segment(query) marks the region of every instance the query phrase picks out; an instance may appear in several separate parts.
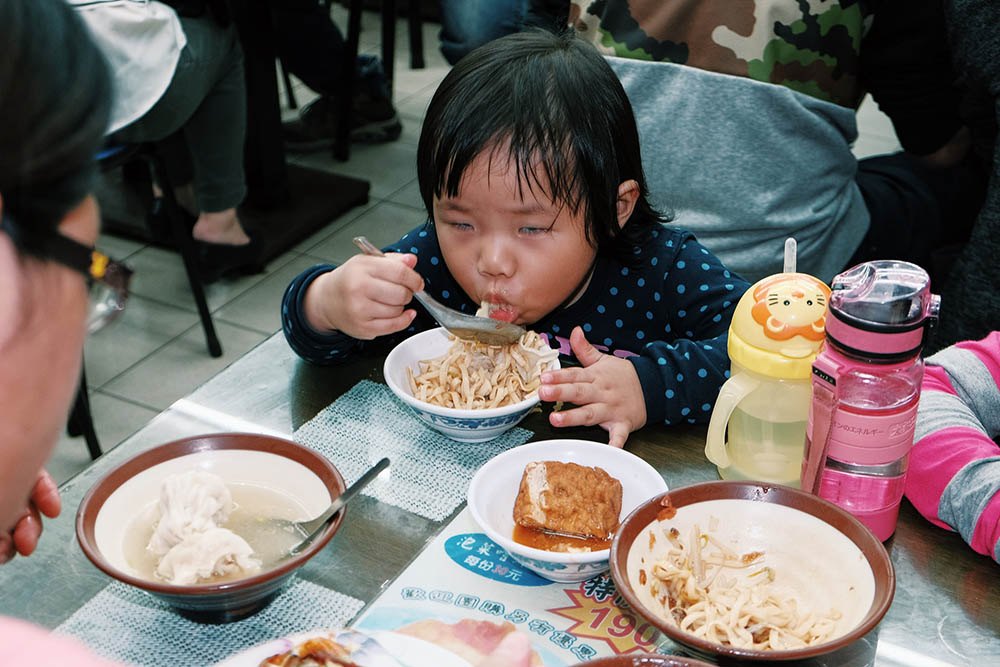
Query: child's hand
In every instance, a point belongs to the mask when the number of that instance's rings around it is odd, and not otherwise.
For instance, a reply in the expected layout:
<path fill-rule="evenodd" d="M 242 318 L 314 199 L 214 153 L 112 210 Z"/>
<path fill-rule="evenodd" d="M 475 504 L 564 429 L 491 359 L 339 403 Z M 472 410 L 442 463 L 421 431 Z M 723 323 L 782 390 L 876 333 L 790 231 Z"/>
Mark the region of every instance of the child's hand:
<path fill-rule="evenodd" d="M 622 448 L 630 432 L 644 426 L 646 419 L 645 402 L 639 379 L 633 365 L 627 360 L 601 353 L 586 340 L 580 326 L 573 328 L 570 339 L 571 348 L 583 368 L 566 368 L 542 373 L 539 396 L 542 400 L 569 402 L 581 407 L 549 414 L 550 423 L 555 427 L 586 425 L 597 425 L 609 432 L 609 445 Z"/>
<path fill-rule="evenodd" d="M 54 519 L 61 512 L 61 502 L 57 485 L 46 471 L 42 469 L 32 490 L 28 504 L 22 516 L 9 533 L 0 533 L 0 564 L 7 562 L 17 553 L 26 556 L 31 554 L 36 547 L 42 531 L 41 514 Z"/>
<path fill-rule="evenodd" d="M 308 288 L 304 300 L 304 309 L 307 320 L 319 332 L 336 330 L 358 339 L 370 339 L 402 330 L 409 326 L 416 314 L 414 309 L 404 307 L 411 301 L 413 293 L 423 288 L 423 280 L 413 269 L 417 260 L 416 255 L 392 253 L 382 257 L 355 255 L 335 270 L 318 276 Z"/>

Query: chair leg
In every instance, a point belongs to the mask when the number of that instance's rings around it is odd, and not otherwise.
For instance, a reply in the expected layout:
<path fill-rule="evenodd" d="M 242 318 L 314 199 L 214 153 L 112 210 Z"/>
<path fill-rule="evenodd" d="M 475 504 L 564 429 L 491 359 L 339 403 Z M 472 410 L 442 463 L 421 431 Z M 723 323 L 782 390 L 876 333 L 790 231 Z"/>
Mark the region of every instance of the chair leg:
<path fill-rule="evenodd" d="M 345 59 L 345 65 L 347 74 L 344 79 L 343 93 L 338 111 L 336 134 L 333 151 L 334 158 L 341 161 L 347 161 L 350 156 L 350 135 L 352 116 L 352 105 L 356 81 L 358 47 L 361 27 L 361 17 L 363 5 L 363 0 L 349 0 L 349 11 Z"/>
<path fill-rule="evenodd" d="M 88 449 L 91 460 L 95 460 L 103 454 L 94 426 L 89 403 L 89 398 L 85 371 L 81 367 L 81 377 L 76 397 L 68 419 L 67 430 L 71 436 L 83 435 Z"/>
<path fill-rule="evenodd" d="M 149 162 L 151 168 L 164 193 L 163 202 L 166 214 L 169 221 L 176 246 L 182 258 L 201 321 L 210 355 L 219 358 L 222 354 L 221 344 L 218 339 L 204 292 L 204 288 L 198 273 L 195 247 L 174 194 L 173 185 L 160 159 L 155 153 L 155 149 L 151 148 L 144 152 L 144 156 Z"/>
<path fill-rule="evenodd" d="M 295 97 L 293 87 L 290 76 L 283 62 L 279 57 L 279 61 L 283 84 L 285 90 L 287 102 L 290 109 L 297 109 L 298 107 L 297 101 Z"/>
<path fill-rule="evenodd" d="M 422 25 L 421 4 L 421 0 L 408 0 L 407 16 L 408 20 L 408 28 L 410 51 L 410 63 L 411 69 L 423 69 L 425 65 L 422 35 Z"/>
<path fill-rule="evenodd" d="M 381 36 L 382 40 L 382 57 L 384 70 L 389 89 L 390 100 L 394 93 L 394 59 L 396 16 L 397 18 L 396 0 L 382 0 Z"/>

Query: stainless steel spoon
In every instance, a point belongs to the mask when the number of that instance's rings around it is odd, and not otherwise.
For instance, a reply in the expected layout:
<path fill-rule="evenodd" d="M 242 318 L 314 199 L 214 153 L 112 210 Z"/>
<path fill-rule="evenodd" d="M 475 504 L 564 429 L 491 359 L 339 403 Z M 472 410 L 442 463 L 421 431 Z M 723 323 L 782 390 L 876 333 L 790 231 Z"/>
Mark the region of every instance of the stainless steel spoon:
<path fill-rule="evenodd" d="M 288 555 L 293 556 L 298 555 L 307 547 L 322 533 L 326 526 L 343 508 L 349 500 L 379 475 L 390 463 L 389 458 L 383 458 L 346 489 L 342 494 L 333 500 L 329 508 L 316 518 L 305 521 L 291 521 L 284 519 L 272 518 L 266 519 L 277 530 L 287 531 L 305 535 L 303 540 L 289 549 Z"/>
<path fill-rule="evenodd" d="M 413 295 L 439 324 L 457 337 L 490 345 L 504 345 L 518 342 L 526 332 L 524 328 L 514 324 L 492 319 L 465 314 L 441 304 L 421 289 Z M 382 257 L 383 253 L 363 236 L 354 237 L 354 243 L 367 255 Z"/>

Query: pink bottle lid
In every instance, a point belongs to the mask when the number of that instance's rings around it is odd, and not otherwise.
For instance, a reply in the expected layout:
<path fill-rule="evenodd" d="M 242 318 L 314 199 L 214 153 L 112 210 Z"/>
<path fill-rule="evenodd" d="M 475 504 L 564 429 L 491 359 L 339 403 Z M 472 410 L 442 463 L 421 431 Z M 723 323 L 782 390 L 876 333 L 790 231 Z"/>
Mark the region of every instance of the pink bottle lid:
<path fill-rule="evenodd" d="M 918 354 L 922 345 L 925 327 L 936 321 L 940 305 L 940 297 L 931 293 L 929 276 L 924 269 L 912 263 L 892 260 L 877 260 L 860 264 L 834 277 L 826 328 L 827 338 L 832 344 L 849 353 L 875 360 L 914 356 Z"/>

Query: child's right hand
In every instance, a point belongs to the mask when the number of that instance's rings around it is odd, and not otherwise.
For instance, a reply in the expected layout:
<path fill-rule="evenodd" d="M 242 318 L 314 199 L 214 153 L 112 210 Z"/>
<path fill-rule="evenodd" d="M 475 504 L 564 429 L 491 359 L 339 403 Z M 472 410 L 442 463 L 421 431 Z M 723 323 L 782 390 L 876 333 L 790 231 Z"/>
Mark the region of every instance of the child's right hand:
<path fill-rule="evenodd" d="M 409 326 L 416 314 L 415 309 L 405 307 L 411 300 L 414 292 L 423 289 L 423 279 L 413 270 L 418 258 L 412 254 L 389 253 L 382 257 L 355 255 L 335 270 L 318 276 L 308 288 L 304 300 L 304 311 L 309 324 L 319 332 L 335 330 L 359 339 L 370 339 L 402 330 Z"/>

